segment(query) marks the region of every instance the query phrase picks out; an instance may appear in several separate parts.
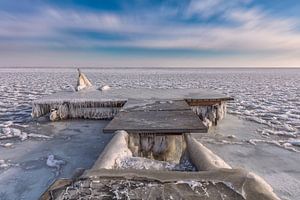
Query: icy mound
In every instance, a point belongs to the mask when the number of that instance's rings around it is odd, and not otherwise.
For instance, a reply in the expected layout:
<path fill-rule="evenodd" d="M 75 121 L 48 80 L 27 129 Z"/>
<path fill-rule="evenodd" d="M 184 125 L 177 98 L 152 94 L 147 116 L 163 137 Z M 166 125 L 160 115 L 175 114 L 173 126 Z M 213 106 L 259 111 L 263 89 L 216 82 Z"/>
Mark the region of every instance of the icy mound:
<path fill-rule="evenodd" d="M 23 141 L 27 139 L 28 138 L 28 134 L 26 132 L 22 132 L 22 131 L 16 128 L 11 128 L 7 127 L 2 129 L 2 133 L 0 133 L 0 140 L 2 139 L 19 138 Z"/>
<path fill-rule="evenodd" d="M 175 170 L 176 165 L 177 164 L 163 161 L 154 160 L 141 157 L 124 157 L 126 158 L 121 158 L 116 160 L 116 169 L 137 169 L 156 170 Z"/>
<path fill-rule="evenodd" d="M 187 160 L 184 160 L 178 164 L 170 162 L 164 161 L 155 160 L 142 157 L 125 157 L 116 160 L 116 169 L 126 169 L 147 170 L 160 170 L 165 171 L 163 170 L 174 171 L 196 171 L 196 169 L 194 165 Z"/>

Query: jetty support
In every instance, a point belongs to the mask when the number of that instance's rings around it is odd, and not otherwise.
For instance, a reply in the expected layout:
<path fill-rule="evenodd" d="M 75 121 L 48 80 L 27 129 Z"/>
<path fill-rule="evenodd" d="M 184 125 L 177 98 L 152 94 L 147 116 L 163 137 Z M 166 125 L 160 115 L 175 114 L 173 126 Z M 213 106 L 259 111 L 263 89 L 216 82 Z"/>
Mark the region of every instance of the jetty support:
<path fill-rule="evenodd" d="M 91 169 L 85 171 L 80 175 L 71 179 L 61 179 L 54 182 L 40 198 L 42 200 L 83 199 L 101 199 L 105 198 L 110 199 L 189 199 L 228 200 L 234 199 L 239 200 L 258 200 L 279 200 L 271 187 L 260 177 L 243 169 L 233 169 L 220 158 L 193 138 L 190 134 L 185 134 L 187 148 L 191 148 L 193 151 L 188 151 L 188 155 L 193 163 L 197 165 L 197 171 L 178 171 L 165 164 L 152 162 L 152 165 L 159 164 L 163 167 L 145 169 L 145 168 L 136 169 L 140 166 L 135 163 L 132 165 L 124 165 L 128 168 L 119 168 L 120 158 L 129 161 L 132 156 L 130 150 L 127 146 L 128 139 L 128 135 L 125 131 L 117 133 L 105 149 Z"/>

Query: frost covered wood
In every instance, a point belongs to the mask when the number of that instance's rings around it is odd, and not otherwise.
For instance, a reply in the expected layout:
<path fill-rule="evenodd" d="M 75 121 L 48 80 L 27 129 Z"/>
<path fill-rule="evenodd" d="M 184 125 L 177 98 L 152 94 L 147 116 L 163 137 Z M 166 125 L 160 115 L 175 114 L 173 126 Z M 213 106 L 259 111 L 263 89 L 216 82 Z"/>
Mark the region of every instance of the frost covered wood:
<path fill-rule="evenodd" d="M 218 121 L 223 119 L 226 115 L 227 108 L 226 107 L 226 102 L 220 102 L 219 104 L 204 106 L 191 106 L 191 108 L 200 118 L 205 124 L 208 128 L 209 127 L 213 125 L 217 125 L 217 123 Z"/>
<path fill-rule="evenodd" d="M 152 99 L 163 100 L 187 100 L 187 102 L 194 102 L 190 106 L 209 127 L 211 123 L 216 124 L 218 120 L 224 117 L 226 110 L 226 101 L 233 99 L 231 98 L 213 91 L 209 91 L 201 89 L 151 89 L 147 88 L 133 89 L 111 89 L 107 84 L 99 88 L 92 85 L 88 78 L 78 69 L 79 74 L 76 89 L 77 92 L 71 91 L 59 92 L 34 101 L 32 105 L 32 117 L 38 117 L 49 114 L 52 121 L 57 120 L 72 118 L 99 119 L 112 119 L 129 99 L 146 100 Z M 208 105 L 202 103 L 207 101 Z M 197 105 L 198 101 L 201 105 Z M 213 104 L 211 102 L 219 102 Z"/>

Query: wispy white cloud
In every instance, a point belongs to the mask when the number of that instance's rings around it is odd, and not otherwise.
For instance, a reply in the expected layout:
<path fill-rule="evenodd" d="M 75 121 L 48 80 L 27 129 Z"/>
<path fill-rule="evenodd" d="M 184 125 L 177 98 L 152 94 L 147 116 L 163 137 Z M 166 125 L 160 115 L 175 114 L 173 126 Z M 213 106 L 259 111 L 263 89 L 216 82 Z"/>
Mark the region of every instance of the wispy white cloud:
<path fill-rule="evenodd" d="M 203 18 L 207 18 L 212 17 L 216 15 L 222 14 L 238 7 L 240 7 L 248 4 L 252 1 L 250 0 L 229 0 L 231 1 L 225 0 L 192 0 L 188 6 L 186 10 L 186 14 L 188 17 L 197 16 Z"/>
<path fill-rule="evenodd" d="M 250 4 L 251 0 L 235 0 L 231 1 L 219 0 L 206 0 L 200 1 L 192 0 L 185 8 L 171 9 L 163 7 L 154 14 L 152 10 L 139 15 L 128 12 L 93 12 L 85 10 L 61 9 L 48 6 L 42 7 L 36 13 L 16 15 L 5 11 L 0 12 L 0 51 L 23 51 L 27 49 L 36 49 L 47 50 L 52 48 L 63 49 L 69 51 L 91 48 L 102 48 L 113 47 L 170 50 L 174 49 L 219 52 L 236 52 L 235 58 L 242 54 L 247 55 L 249 59 L 240 59 L 239 63 L 248 60 L 259 53 L 277 56 L 278 59 L 288 58 L 292 60 L 297 60 L 296 52 L 300 52 L 300 34 L 299 30 L 300 22 L 296 19 L 285 17 L 273 16 L 261 8 L 244 6 Z M 130 39 L 118 40 L 108 40 L 96 38 L 88 38 L 70 34 L 68 31 L 77 30 L 102 34 L 116 34 Z M 198 18 L 202 21 L 217 15 L 223 23 L 204 23 L 190 22 L 188 18 Z M 182 16 L 182 20 L 175 20 L 177 16 Z M 278 57 L 281 53 L 284 57 Z M 226 61 L 225 57 L 220 60 Z"/>

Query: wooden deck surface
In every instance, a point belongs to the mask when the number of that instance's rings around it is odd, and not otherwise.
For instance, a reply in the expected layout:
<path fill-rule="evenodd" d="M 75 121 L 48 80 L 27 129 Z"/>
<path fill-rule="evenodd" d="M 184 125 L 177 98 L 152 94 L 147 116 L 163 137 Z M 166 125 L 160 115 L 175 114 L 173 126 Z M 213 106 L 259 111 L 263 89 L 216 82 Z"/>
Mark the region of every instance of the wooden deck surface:
<path fill-rule="evenodd" d="M 140 88 L 136 89 L 132 88 L 123 88 L 121 89 L 113 89 L 105 91 L 93 90 L 85 90 L 77 92 L 70 91 L 60 92 L 45 96 L 39 99 L 34 101 L 33 103 L 38 104 L 47 104 L 65 102 L 77 103 L 88 102 L 110 102 L 114 101 L 116 102 L 121 101 L 125 102 L 130 99 L 147 100 L 156 99 L 161 100 L 165 99 L 174 100 L 194 100 L 217 101 L 225 101 L 232 100 L 232 98 L 214 91 L 199 89 L 158 89 Z"/>
<path fill-rule="evenodd" d="M 116 115 L 113 119 L 103 130 L 103 132 L 108 133 L 113 133 L 118 130 L 124 130 L 130 133 L 142 133 L 165 134 L 171 134 L 194 133 L 207 133 L 207 128 L 199 118 L 190 108 L 188 104 L 183 100 L 180 101 L 164 100 L 157 101 L 153 100 L 140 100 L 142 101 L 134 100 L 129 100 L 124 106 L 121 112 Z"/>

